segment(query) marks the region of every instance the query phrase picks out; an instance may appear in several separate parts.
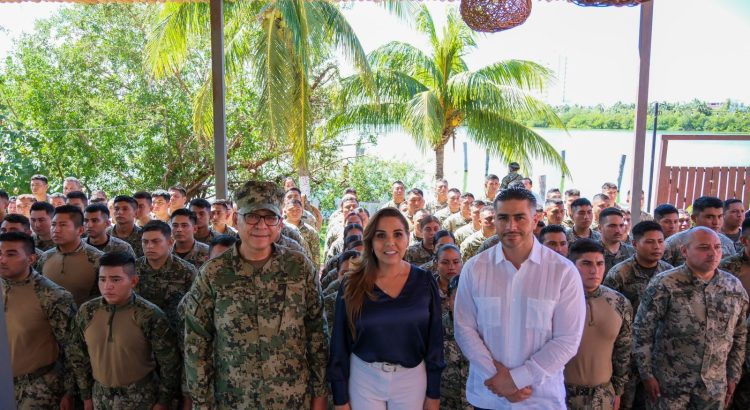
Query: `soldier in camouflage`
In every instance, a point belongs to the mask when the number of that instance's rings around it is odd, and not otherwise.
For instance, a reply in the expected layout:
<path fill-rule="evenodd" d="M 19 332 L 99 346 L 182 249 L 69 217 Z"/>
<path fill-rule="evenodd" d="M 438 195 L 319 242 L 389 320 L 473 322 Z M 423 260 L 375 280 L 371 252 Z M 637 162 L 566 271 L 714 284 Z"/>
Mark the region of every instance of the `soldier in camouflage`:
<path fill-rule="evenodd" d="M 15 398 L 18 409 L 72 408 L 74 384 L 69 376 L 70 368 L 68 359 L 69 353 L 70 324 L 75 314 L 76 307 L 71 294 L 32 269 L 36 259 L 33 238 L 19 231 L 0 234 L 0 295 L 4 302 L 4 313 L 11 355 L 10 361 L 15 391 Z"/>
<path fill-rule="evenodd" d="M 397 180 L 392 183 L 391 190 L 391 195 L 393 197 L 380 208 L 393 207 L 399 209 L 401 205 L 405 202 L 405 186 L 403 182 Z"/>
<path fill-rule="evenodd" d="M 459 228 L 453 232 L 456 240 L 456 244 L 459 245 L 466 239 L 481 228 L 481 223 L 480 212 L 487 204 L 486 202 L 479 200 L 472 202 L 471 209 L 471 221 L 465 225 Z"/>
<path fill-rule="evenodd" d="M 174 242 L 172 253 L 181 259 L 191 264 L 197 269 L 201 267 L 209 258 L 209 246 L 194 239 L 194 234 L 196 230 L 197 219 L 194 213 L 185 208 L 175 209 L 170 216 L 171 231 Z M 233 235 L 225 235 L 227 236 L 236 237 Z"/>
<path fill-rule="evenodd" d="M 195 240 L 208 245 L 216 237 L 220 235 L 218 232 L 214 231 L 210 223 L 211 211 L 211 204 L 205 199 L 201 198 L 197 198 L 190 201 L 189 206 L 189 210 L 195 214 L 197 222 L 196 225 L 196 232 L 194 235 Z"/>
<path fill-rule="evenodd" d="M 509 173 L 504 177 L 500 183 L 500 189 L 507 189 L 510 185 L 512 183 L 516 181 L 521 181 L 524 177 L 517 172 L 520 170 L 520 165 L 516 162 L 511 162 L 509 165 Z M 491 199 L 494 200 L 494 198 Z"/>
<path fill-rule="evenodd" d="M 465 391 L 469 368 L 469 362 L 462 353 L 455 339 L 453 317 L 453 307 L 455 299 L 455 293 L 458 286 L 459 276 L 455 275 L 451 280 L 446 290 L 446 303 L 442 303 L 443 345 L 444 357 L 446 366 L 443 370 L 441 377 L 441 404 L 443 408 L 454 410 L 470 410 L 475 408 L 467 402 Z M 458 253 L 458 248 L 453 251 Z M 441 300 L 443 295 L 441 290 Z M 458 261 L 460 264 L 460 256 Z"/>
<path fill-rule="evenodd" d="M 562 225 L 568 229 L 572 229 L 574 224 L 572 218 L 573 212 L 572 207 L 572 203 L 580 197 L 580 190 L 572 188 L 565 191 L 565 217 L 563 220 Z"/>
<path fill-rule="evenodd" d="M 589 239 L 581 239 L 571 246 L 569 255 L 580 273 L 585 293 L 587 319 L 577 354 L 567 364 L 564 371 L 567 409 L 617 409 L 630 373 L 631 349 L 631 332 L 633 313 L 631 304 L 622 294 L 605 286 L 600 285 L 604 277 L 605 269 L 605 248 L 599 243 Z"/>
<path fill-rule="evenodd" d="M 363 235 L 364 229 L 362 225 L 357 223 L 350 223 L 344 228 L 343 235 L 332 244 L 328 249 L 325 256 L 325 261 L 326 265 L 333 259 L 335 259 L 340 253 L 344 251 L 345 247 L 345 243 L 346 239 L 353 235 L 357 235 L 361 237 Z"/>
<path fill-rule="evenodd" d="M 741 375 L 745 356 L 747 329 L 745 323 L 748 306 L 748 295 L 737 278 L 717 268 L 721 251 L 721 243 L 717 233 L 705 226 L 692 229 L 688 240 L 681 250 L 686 256 L 685 264 L 655 276 L 646 289 L 637 312 L 633 328 L 633 346 L 634 356 L 646 393 L 655 409 L 722 408 L 728 404 Z"/>
<path fill-rule="evenodd" d="M 271 182 L 248 181 L 234 194 L 238 209 L 235 218 L 241 240 L 232 249 L 207 262 L 202 268 L 194 284 L 184 299 L 182 308 L 185 314 L 185 362 L 188 387 L 195 407 L 223 409 L 325 409 L 327 393 L 325 372 L 328 355 L 328 333 L 318 276 L 310 260 L 301 253 L 276 245 L 273 237 L 281 231 L 281 203 L 283 192 Z"/>
<path fill-rule="evenodd" d="M 485 177 L 484 190 L 485 197 L 481 199 L 486 202 L 490 205 L 492 205 L 500 187 L 500 178 L 496 175 L 490 174 Z"/>
<path fill-rule="evenodd" d="M 404 259 L 408 262 L 414 265 L 419 266 L 431 260 L 435 257 L 435 249 L 434 236 L 440 228 L 439 220 L 435 216 L 429 215 L 425 216 L 417 222 L 422 233 L 423 237 L 423 240 L 408 247 Z"/>
<path fill-rule="evenodd" d="M 320 266 L 320 241 L 318 232 L 313 227 L 302 220 L 303 210 L 301 201 L 297 200 L 290 200 L 285 202 L 284 210 L 285 220 L 289 226 L 295 226 L 304 243 L 305 252 L 312 260 L 317 270 Z"/>
<path fill-rule="evenodd" d="M 54 207 L 48 202 L 39 201 L 32 204 L 30 208 L 30 214 L 29 218 L 33 232 L 32 236 L 35 242 L 37 248 L 43 251 L 49 250 L 55 246 L 51 238 L 51 220 L 54 214 Z"/>
<path fill-rule="evenodd" d="M 635 249 L 624 242 L 627 237 L 627 229 L 624 220 L 624 215 L 621 210 L 614 208 L 605 208 L 599 215 L 599 223 L 601 238 L 600 243 L 603 247 L 605 251 L 604 255 L 605 259 L 605 273 L 615 265 L 634 255 Z"/>
<path fill-rule="evenodd" d="M 593 218 L 593 208 L 591 202 L 585 198 L 578 198 L 571 205 L 572 213 L 573 227 L 567 230 L 567 238 L 569 246 L 578 239 L 587 238 L 598 241 L 602 239 L 599 232 L 591 229 Z"/>
<path fill-rule="evenodd" d="M 109 252 L 123 252 L 132 254 L 135 259 L 135 253 L 131 246 L 126 242 L 107 233 L 107 230 L 110 225 L 109 221 L 110 217 L 108 207 L 101 203 L 94 203 L 86 207 L 84 213 L 85 242 L 104 253 Z"/>
<path fill-rule="evenodd" d="M 448 207 L 448 181 L 445 179 L 440 179 L 436 181 L 435 192 L 436 198 L 426 203 L 425 208 L 432 214 L 444 209 L 444 208 Z"/>
<path fill-rule="evenodd" d="M 135 260 L 128 253 L 108 253 L 102 256 L 99 271 L 99 285 L 102 296 L 82 305 L 76 316 L 73 328 L 71 359 L 77 384 L 86 409 L 142 409 L 165 410 L 172 406 L 179 390 L 180 376 L 180 362 L 176 336 L 163 311 L 134 292 L 138 279 L 135 268 Z"/>
<path fill-rule="evenodd" d="M 115 223 L 112 227 L 108 228 L 107 233 L 114 237 L 122 240 L 128 243 L 132 248 L 137 258 L 143 256 L 141 244 L 141 228 L 136 225 L 136 213 L 138 209 L 138 202 L 133 197 L 121 195 L 115 197 L 113 205 Z"/>
<path fill-rule="evenodd" d="M 460 247 L 463 260 L 465 262 L 477 254 L 484 241 L 496 234 L 496 230 L 494 220 L 494 208 L 491 206 L 485 206 L 480 213 L 480 221 L 481 225 L 479 230 L 470 236 L 462 242 Z"/>
<path fill-rule="evenodd" d="M 442 228 L 454 233 L 460 228 L 472 222 L 472 204 L 474 201 L 474 195 L 467 192 L 460 195 L 460 203 L 458 211 L 448 216 L 442 223 Z"/>
<path fill-rule="evenodd" d="M 428 204 L 428 210 L 439 220 L 441 225 L 452 215 L 459 213 L 461 208 L 461 192 L 456 188 L 451 188 L 447 193 L 447 197 L 446 206 L 439 209 L 431 210 Z M 437 208 L 434 205 L 433 208 Z"/>
<path fill-rule="evenodd" d="M 719 198 L 704 196 L 696 199 L 693 203 L 691 218 L 696 227 L 706 227 L 716 232 L 720 239 L 722 253 L 721 257 L 726 258 L 736 253 L 733 241 L 720 232 L 723 216 L 723 203 Z M 681 251 L 682 247 L 688 242 L 690 236 L 691 228 L 669 237 L 666 241 L 666 250 L 663 259 L 675 267 L 685 262 L 685 257 Z"/>

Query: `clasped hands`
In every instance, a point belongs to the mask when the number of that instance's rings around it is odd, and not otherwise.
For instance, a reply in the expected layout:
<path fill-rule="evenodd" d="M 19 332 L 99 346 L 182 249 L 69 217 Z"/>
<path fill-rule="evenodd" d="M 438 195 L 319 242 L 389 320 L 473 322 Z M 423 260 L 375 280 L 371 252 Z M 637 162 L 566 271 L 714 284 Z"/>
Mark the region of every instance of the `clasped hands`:
<path fill-rule="evenodd" d="M 510 373 L 510 370 L 501 363 L 497 361 L 493 361 L 497 372 L 494 376 L 485 381 L 485 386 L 496 395 L 506 398 L 509 401 L 513 403 L 520 402 L 529 398 L 533 391 L 529 385 L 521 389 L 518 389 L 513 380 Z"/>

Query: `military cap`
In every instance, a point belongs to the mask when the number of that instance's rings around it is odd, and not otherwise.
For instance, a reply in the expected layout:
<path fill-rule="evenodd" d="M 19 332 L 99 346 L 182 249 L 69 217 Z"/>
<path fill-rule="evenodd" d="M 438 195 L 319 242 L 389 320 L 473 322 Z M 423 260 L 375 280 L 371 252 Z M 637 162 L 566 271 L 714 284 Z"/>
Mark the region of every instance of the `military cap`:
<path fill-rule="evenodd" d="M 263 209 L 271 211 L 280 217 L 282 216 L 280 205 L 283 200 L 284 193 L 278 185 L 272 182 L 266 181 L 251 181 L 247 182 L 235 192 L 234 199 L 238 208 L 238 214 L 244 214 Z"/>
<path fill-rule="evenodd" d="M 520 165 L 516 162 L 512 162 L 509 164 L 509 168 L 512 170 L 518 170 L 520 169 Z"/>

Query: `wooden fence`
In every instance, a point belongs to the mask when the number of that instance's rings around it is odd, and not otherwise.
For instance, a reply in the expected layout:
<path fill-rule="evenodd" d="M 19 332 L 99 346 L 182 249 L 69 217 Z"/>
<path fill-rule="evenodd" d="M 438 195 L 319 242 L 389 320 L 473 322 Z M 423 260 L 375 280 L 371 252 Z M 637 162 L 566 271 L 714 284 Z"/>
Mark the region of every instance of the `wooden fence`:
<path fill-rule="evenodd" d="M 734 198 L 741 199 L 746 206 L 750 203 L 750 187 L 748 183 L 750 179 L 750 167 L 702 167 L 680 166 L 666 166 L 666 160 L 669 140 L 721 140 L 750 141 L 750 136 L 730 135 L 711 136 L 707 135 L 694 136 L 690 135 L 662 135 L 661 154 L 657 187 L 657 204 L 670 203 L 681 209 L 685 209 L 691 205 L 695 199 L 701 196 L 716 196 L 723 200 Z M 746 161 L 750 166 L 750 157 Z"/>

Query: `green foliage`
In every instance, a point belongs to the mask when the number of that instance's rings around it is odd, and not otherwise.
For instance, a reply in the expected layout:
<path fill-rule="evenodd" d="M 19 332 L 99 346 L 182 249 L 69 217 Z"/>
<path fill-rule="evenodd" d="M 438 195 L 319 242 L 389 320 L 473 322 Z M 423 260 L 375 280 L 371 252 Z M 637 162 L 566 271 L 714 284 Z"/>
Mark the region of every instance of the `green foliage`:
<path fill-rule="evenodd" d="M 750 107 L 728 100 L 724 103 L 710 105 L 706 102 L 695 100 L 689 103 L 660 103 L 657 128 L 661 131 L 738 133 L 750 130 Z M 607 108 L 601 105 L 593 106 L 565 105 L 554 108 L 560 118 L 568 129 L 591 129 L 632 130 L 634 126 L 635 110 L 635 104 L 626 104 L 619 102 Z M 550 125 L 542 119 L 531 119 L 526 117 L 522 120 L 528 126 L 544 128 Z M 648 128 L 653 129 L 653 104 L 649 109 Z"/>

